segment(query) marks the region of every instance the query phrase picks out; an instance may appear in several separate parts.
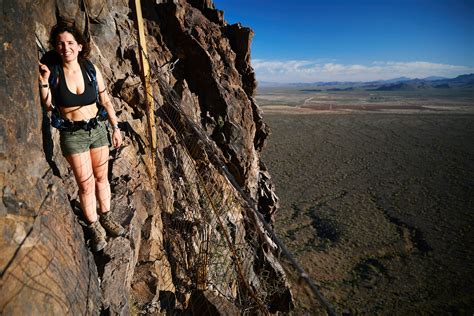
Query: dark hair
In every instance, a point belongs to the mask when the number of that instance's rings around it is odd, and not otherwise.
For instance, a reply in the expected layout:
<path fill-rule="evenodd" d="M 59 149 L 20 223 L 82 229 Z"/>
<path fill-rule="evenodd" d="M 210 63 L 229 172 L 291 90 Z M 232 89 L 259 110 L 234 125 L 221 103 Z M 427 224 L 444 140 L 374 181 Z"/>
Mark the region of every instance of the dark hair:
<path fill-rule="evenodd" d="M 49 42 L 53 49 L 56 49 L 57 43 L 57 39 L 58 35 L 67 32 L 73 35 L 74 39 L 80 44 L 82 45 L 82 49 L 79 53 L 79 57 L 80 59 L 88 57 L 90 52 L 90 45 L 85 39 L 82 33 L 74 26 L 63 22 L 57 24 L 51 29 Z"/>

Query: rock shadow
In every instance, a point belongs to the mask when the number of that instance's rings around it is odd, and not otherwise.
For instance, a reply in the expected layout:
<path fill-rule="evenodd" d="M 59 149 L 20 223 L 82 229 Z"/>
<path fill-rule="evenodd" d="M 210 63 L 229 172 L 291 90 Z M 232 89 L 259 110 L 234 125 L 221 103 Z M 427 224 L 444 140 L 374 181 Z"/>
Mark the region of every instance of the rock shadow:
<path fill-rule="evenodd" d="M 43 106 L 42 109 L 42 133 L 43 149 L 45 156 L 46 160 L 52 171 L 55 176 L 61 178 L 60 171 L 56 163 L 53 159 L 54 151 L 54 143 L 52 138 L 51 127 L 51 122 L 48 116 L 47 112 Z"/>

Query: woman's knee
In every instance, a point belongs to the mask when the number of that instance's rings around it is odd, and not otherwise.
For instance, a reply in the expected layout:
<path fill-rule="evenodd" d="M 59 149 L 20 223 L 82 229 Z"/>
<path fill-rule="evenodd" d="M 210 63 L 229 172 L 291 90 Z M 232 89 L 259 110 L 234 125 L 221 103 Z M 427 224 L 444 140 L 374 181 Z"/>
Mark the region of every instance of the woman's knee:
<path fill-rule="evenodd" d="M 103 175 L 102 175 L 95 178 L 95 182 L 97 186 L 100 186 L 109 185 L 107 174 Z"/>
<path fill-rule="evenodd" d="M 95 192 L 95 181 L 94 177 L 91 177 L 79 183 L 78 184 L 80 194 L 82 194 L 86 195 L 91 194 Z"/>

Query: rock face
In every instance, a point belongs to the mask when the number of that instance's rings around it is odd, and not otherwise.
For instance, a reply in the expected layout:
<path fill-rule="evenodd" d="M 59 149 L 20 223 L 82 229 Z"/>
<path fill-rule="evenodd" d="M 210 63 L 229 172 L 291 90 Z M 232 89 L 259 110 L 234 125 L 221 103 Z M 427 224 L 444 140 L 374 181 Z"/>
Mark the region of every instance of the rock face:
<path fill-rule="evenodd" d="M 273 254 L 274 249 L 254 211 L 254 207 L 270 221 L 278 205 L 270 176 L 259 157 L 269 132 L 253 99 L 256 83 L 250 63 L 250 46 L 252 31 L 239 25 L 228 25 L 211 1 L 148 1 L 142 4 L 149 60 L 152 70 L 158 146 L 152 166 L 144 162 L 151 156 L 146 127 L 146 101 L 141 79 L 133 2 L 116 0 L 53 1 L 43 0 L 33 2 L 20 0 L 3 2 L 1 33 L 2 50 L 0 133 L 1 192 L 0 215 L 1 283 L 0 314 L 5 315 L 28 314 L 117 314 L 173 312 L 238 314 L 244 310 L 252 312 L 284 311 L 291 307 L 291 294 L 283 271 Z M 129 229 L 127 236 L 109 240 L 102 254 L 92 255 L 85 242 L 88 236 L 81 230 L 76 183 L 68 165 L 59 152 L 57 131 L 50 128 L 48 115 L 41 110 L 37 85 L 38 54 L 35 45 L 35 35 L 46 46 L 49 29 L 60 20 L 73 21 L 91 40 L 93 62 L 101 69 L 114 101 L 124 135 L 124 145 L 119 151 L 111 151 L 110 174 L 113 216 Z"/>

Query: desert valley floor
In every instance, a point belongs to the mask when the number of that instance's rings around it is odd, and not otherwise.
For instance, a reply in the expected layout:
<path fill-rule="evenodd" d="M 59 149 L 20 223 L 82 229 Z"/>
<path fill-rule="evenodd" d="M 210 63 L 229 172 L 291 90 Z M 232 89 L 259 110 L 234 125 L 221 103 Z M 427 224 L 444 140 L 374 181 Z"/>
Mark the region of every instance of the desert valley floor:
<path fill-rule="evenodd" d="M 262 157 L 274 179 L 281 206 L 276 218 L 275 229 L 305 269 L 320 286 L 325 296 L 342 312 L 349 314 L 463 314 L 472 315 L 474 308 L 474 121 L 473 104 L 454 103 L 449 106 L 442 103 L 425 111 L 416 108 L 384 109 L 357 109 L 342 106 L 339 110 L 300 107 L 294 104 L 273 104 L 271 99 L 260 98 L 265 121 L 272 131 Z"/>

